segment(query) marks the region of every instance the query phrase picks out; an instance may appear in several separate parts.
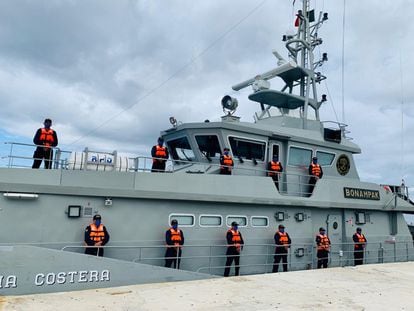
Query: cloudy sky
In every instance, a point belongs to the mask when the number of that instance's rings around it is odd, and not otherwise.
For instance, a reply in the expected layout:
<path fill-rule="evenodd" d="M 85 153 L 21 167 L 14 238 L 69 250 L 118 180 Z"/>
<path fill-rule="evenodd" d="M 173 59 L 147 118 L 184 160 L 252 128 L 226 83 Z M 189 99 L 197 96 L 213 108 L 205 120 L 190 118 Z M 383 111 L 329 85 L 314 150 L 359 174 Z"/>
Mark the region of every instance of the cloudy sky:
<path fill-rule="evenodd" d="M 2 0 L 0 4 L 0 96 L 2 110 L 0 117 L 0 141 L 31 143 L 35 130 L 40 127 L 45 117 L 51 117 L 60 140 L 60 147 L 65 150 L 81 150 L 87 147 L 111 151 L 115 150 L 147 156 L 160 131 L 169 127 L 168 117 L 173 116 L 183 122 L 218 120 L 222 114 L 220 100 L 223 95 L 229 94 L 239 99 L 238 115 L 245 121 L 250 121 L 258 106 L 246 98 L 250 90 L 232 92 L 230 86 L 277 66 L 271 51 L 276 48 L 285 57 L 281 35 L 293 29 L 294 14 L 303 1 L 297 0 L 293 8 L 291 0 L 208 0 L 204 1 L 184 0 L 66 0 Z M 410 138 L 413 132 L 414 64 L 412 35 L 414 31 L 414 0 L 346 0 L 345 9 L 344 89 L 345 115 L 342 109 L 342 32 L 344 5 L 342 0 L 311 0 L 311 6 L 329 13 L 329 20 L 319 32 L 325 43 L 318 52 L 327 52 L 329 60 L 321 70 L 328 76 L 327 84 L 321 83 L 319 94 L 330 92 L 331 97 L 321 110 L 322 120 L 344 121 L 349 125 L 350 135 L 362 149 L 362 154 L 355 156 L 361 179 L 381 183 L 400 184 L 402 176 L 408 185 L 414 185 L 414 148 Z M 0 151 L 2 156 L 7 155 L 8 149 L 2 144 Z"/>

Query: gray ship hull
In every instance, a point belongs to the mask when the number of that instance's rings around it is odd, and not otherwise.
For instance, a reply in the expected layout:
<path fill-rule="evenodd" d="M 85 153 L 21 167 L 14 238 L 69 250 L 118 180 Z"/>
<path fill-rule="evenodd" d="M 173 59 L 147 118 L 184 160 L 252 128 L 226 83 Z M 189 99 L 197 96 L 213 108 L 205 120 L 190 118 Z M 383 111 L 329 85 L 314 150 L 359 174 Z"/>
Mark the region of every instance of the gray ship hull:
<path fill-rule="evenodd" d="M 247 176 L 229 176 L 194 174 L 155 174 L 139 172 L 95 172 L 51 170 L 0 169 L 0 219 L 2 287 L 0 293 L 4 295 L 40 292 L 48 292 L 143 283 L 204 278 L 223 273 L 225 257 L 225 234 L 231 219 L 246 219 L 240 228 L 246 243 L 242 256 L 242 274 L 266 273 L 272 271 L 273 253 L 273 235 L 279 223 L 285 225 L 293 241 L 289 256 L 289 270 L 315 268 L 314 236 L 320 226 L 326 226 L 332 242 L 331 266 L 352 265 L 352 236 L 357 226 L 362 226 L 370 241 L 366 251 L 366 263 L 408 260 L 413 256 L 412 237 L 401 213 L 411 210 L 411 205 L 396 197 L 398 204 L 393 206 L 393 196 L 378 185 L 358 182 L 352 179 L 320 180 L 311 198 L 283 196 L 279 194 L 270 178 Z M 186 238 L 180 270 L 160 268 L 164 265 L 164 234 L 172 217 L 193 220 L 180 226 Z M 91 215 L 100 213 L 112 239 L 105 249 L 105 258 L 83 255 L 83 229 L 91 222 Z M 344 197 L 344 188 L 361 188 L 380 192 L 379 200 L 349 199 Z M 81 214 L 77 217 L 68 217 L 68 206 L 79 206 Z M 362 225 L 356 223 L 356 214 L 363 210 L 369 219 Z M 203 224 L 203 218 L 211 216 L 221 220 L 220 224 Z M 27 198 L 22 195 L 30 193 L 34 197 Z M 112 205 L 104 205 L 109 197 Z M 102 276 L 103 271 L 111 276 Z M 401 243 L 397 248 L 395 242 Z"/>

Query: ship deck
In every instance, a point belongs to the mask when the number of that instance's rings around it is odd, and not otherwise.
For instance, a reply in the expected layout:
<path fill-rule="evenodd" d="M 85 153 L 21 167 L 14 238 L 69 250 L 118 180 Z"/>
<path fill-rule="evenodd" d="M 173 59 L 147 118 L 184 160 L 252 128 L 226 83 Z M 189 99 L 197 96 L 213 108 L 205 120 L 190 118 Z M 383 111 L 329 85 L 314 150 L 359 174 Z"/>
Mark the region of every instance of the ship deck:
<path fill-rule="evenodd" d="M 414 285 L 414 261 L 404 263 L 376 264 L 354 267 L 336 268 L 261 275 L 235 277 L 174 283 L 162 283 L 89 290 L 74 292 L 0 297 L 0 310 L 54 310 L 62 308 L 66 310 L 78 310 L 90 308 L 102 310 L 223 310 L 230 307 L 239 310 L 272 310 L 276 309 L 291 310 L 305 309 L 310 310 L 407 310 L 412 308 Z"/>

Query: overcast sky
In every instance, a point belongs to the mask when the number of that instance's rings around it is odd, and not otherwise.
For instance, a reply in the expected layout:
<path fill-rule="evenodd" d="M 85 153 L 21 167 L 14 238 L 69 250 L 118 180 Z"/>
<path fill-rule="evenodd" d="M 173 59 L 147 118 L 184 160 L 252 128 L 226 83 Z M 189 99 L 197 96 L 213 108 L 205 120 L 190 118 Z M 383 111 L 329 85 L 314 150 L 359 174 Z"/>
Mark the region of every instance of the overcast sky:
<path fill-rule="evenodd" d="M 45 117 L 51 117 L 59 137 L 61 149 L 81 151 L 85 147 L 144 155 L 148 154 L 160 131 L 169 127 L 168 117 L 173 116 L 183 122 L 218 120 L 223 113 L 220 104 L 221 96 L 229 94 L 239 99 L 238 115 L 245 121 L 253 121 L 252 115 L 260 107 L 246 98 L 250 90 L 232 92 L 230 86 L 275 67 L 277 62 L 271 52 L 274 48 L 286 57 L 281 35 L 293 29 L 294 13 L 301 5 L 302 1 L 283 0 L 256 1 L 252 0 L 173 0 L 169 1 L 85 0 L 5 0 L 0 2 L 0 98 L 2 110 L 0 117 L 0 140 L 31 143 L 35 130 L 41 126 Z M 414 108 L 413 67 L 414 0 L 346 0 L 345 21 L 345 123 L 349 124 L 350 135 L 363 151 L 356 159 L 361 179 L 381 183 L 399 184 L 403 176 L 407 184 L 414 185 L 414 148 L 412 142 Z M 331 98 L 321 109 L 322 120 L 342 121 L 341 72 L 343 8 L 343 0 L 311 0 L 312 7 L 329 13 L 329 19 L 319 32 L 325 42 L 319 51 L 328 53 L 329 60 L 321 70 L 328 76 L 327 84 Z M 328 93 L 323 82 L 318 93 Z M 2 143 L 1 156 L 8 154 Z"/>

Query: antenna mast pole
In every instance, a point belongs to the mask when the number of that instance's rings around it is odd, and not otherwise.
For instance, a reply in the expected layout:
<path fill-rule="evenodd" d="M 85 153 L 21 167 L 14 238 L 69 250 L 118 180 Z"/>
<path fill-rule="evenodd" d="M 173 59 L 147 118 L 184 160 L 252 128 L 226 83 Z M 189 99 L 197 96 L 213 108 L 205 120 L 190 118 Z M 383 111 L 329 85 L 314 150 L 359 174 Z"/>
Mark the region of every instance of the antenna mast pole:
<path fill-rule="evenodd" d="M 318 66 L 322 65 L 322 62 L 327 60 L 327 57 L 322 60 L 315 63 L 314 58 L 313 51 L 316 46 L 322 43 L 322 39 L 318 38 L 318 30 L 323 22 L 327 19 L 321 12 L 318 21 L 311 26 L 310 23 L 315 21 L 314 11 L 310 9 L 310 0 L 303 0 L 302 10 L 299 10 L 297 14 L 297 21 L 296 26 L 299 28 L 295 39 L 287 41 L 286 46 L 290 52 L 290 58 L 294 61 L 299 64 L 302 69 L 306 72 L 306 75 L 301 78 L 299 82 L 299 93 L 305 100 L 301 113 L 301 117 L 303 121 L 303 128 L 307 127 L 306 121 L 308 117 L 309 101 L 312 91 L 312 97 L 315 102 L 318 102 L 316 86 L 316 82 L 320 81 L 314 71 Z M 319 109 L 316 109 L 316 119 L 319 120 Z M 293 42 L 295 46 L 291 46 Z"/>

